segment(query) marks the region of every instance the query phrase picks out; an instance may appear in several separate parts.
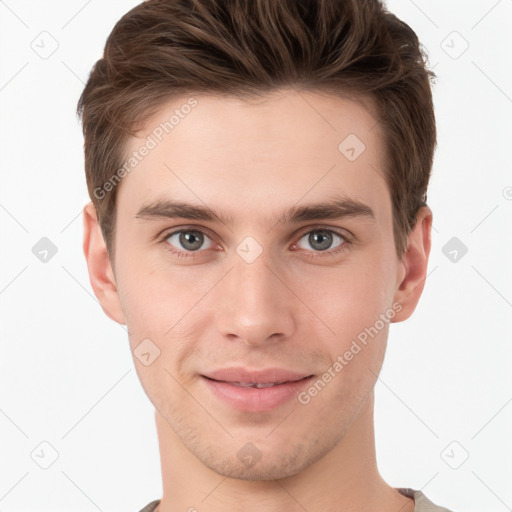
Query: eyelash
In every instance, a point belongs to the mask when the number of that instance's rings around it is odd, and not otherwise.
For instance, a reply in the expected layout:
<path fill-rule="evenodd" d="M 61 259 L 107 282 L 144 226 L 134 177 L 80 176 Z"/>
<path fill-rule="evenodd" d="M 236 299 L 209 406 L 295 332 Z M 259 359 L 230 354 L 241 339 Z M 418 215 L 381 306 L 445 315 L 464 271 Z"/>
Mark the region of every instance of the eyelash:
<path fill-rule="evenodd" d="M 323 231 L 337 235 L 343 239 L 343 243 L 334 249 L 332 250 L 307 252 L 306 256 L 311 258 L 335 256 L 347 250 L 352 243 L 349 237 L 345 234 L 335 229 L 321 226 L 301 232 L 297 240 L 301 240 L 305 235 L 319 231 Z M 164 247 L 174 255 L 180 258 L 194 258 L 198 254 L 202 252 L 202 250 L 194 251 L 176 251 L 167 241 L 172 235 L 183 232 L 195 231 L 200 233 L 211 239 L 211 237 L 203 230 L 192 227 L 186 227 L 167 232 L 158 240 L 164 244 Z"/>

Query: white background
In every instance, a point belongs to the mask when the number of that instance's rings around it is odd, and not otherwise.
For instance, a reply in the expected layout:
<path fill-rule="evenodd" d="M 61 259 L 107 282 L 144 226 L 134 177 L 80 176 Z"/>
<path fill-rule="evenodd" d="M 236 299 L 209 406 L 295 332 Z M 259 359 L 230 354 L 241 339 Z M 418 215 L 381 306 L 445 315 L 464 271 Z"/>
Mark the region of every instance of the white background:
<path fill-rule="evenodd" d="M 92 293 L 81 248 L 81 208 L 88 201 L 84 178 L 81 128 L 75 116 L 75 106 L 92 65 L 101 55 L 105 40 L 117 20 L 138 1 L 62 0 L 0 0 L 0 217 L 2 233 L 0 292 L 1 324 L 0 379 L 0 511 L 136 511 L 161 495 L 160 467 L 153 410 L 136 376 L 125 329 L 106 318 Z M 512 337 L 512 181 L 510 149 L 512 143 L 511 0 L 452 1 L 390 0 L 388 8 L 415 30 L 429 53 L 430 63 L 439 78 L 434 88 L 439 140 L 428 199 L 434 214 L 433 246 L 426 285 L 420 304 L 410 321 L 392 326 L 385 364 L 376 388 L 376 436 L 380 472 L 391 485 L 421 489 L 433 501 L 457 512 L 503 512 L 512 508 Z M 59 251 L 44 264 L 31 251 L 41 237 L 48 237 Z M 469 249 L 454 263 L 441 250 L 455 236 Z M 58 453 L 58 459 L 46 471 L 36 463 L 38 452 L 52 457 L 46 440 Z M 43 37 L 45 50 L 59 47 L 45 60 L 35 50 Z"/>

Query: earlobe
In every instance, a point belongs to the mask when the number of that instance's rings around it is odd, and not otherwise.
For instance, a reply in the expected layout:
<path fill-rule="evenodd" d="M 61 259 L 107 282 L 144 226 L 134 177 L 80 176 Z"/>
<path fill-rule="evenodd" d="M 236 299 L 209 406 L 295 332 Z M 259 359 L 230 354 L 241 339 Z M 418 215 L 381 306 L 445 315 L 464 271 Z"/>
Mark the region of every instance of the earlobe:
<path fill-rule="evenodd" d="M 394 317 L 393 322 L 400 322 L 405 320 L 411 316 L 415 309 L 418 303 L 424 287 L 427 273 L 428 262 L 431 246 L 431 232 L 433 216 L 432 212 L 428 206 L 423 206 L 418 212 L 415 225 L 409 235 L 407 249 L 402 258 L 399 271 L 400 273 L 397 277 L 397 288 L 394 298 L 394 302 L 400 304 L 402 308 Z"/>
<path fill-rule="evenodd" d="M 91 202 L 84 207 L 83 214 L 84 227 L 83 250 L 87 263 L 90 281 L 93 290 L 105 314 L 115 321 L 121 324 L 126 324 L 122 310 L 114 274 L 106 246 L 98 220 L 96 210 Z"/>

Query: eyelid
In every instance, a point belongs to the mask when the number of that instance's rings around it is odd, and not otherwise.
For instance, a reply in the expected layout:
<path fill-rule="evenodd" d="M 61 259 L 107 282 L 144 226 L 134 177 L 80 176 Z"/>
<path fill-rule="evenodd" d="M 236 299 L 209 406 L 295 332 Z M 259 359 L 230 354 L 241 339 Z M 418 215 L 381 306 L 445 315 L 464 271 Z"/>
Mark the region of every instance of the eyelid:
<path fill-rule="evenodd" d="M 355 237 L 351 232 L 344 228 L 326 225 L 314 225 L 301 228 L 297 234 L 293 235 L 295 237 L 301 237 L 310 232 L 320 230 L 324 230 L 334 232 L 349 241 Z M 211 239 L 216 238 L 209 229 L 201 226 L 189 225 L 179 226 L 167 229 L 158 234 L 155 238 L 159 240 L 164 240 L 177 232 L 186 231 L 197 231 L 206 235 Z"/>
<path fill-rule="evenodd" d="M 332 226 L 324 225 L 317 225 L 313 226 L 309 226 L 300 231 L 298 236 L 302 237 L 304 235 L 314 231 L 319 231 L 323 230 L 333 232 L 341 236 L 348 241 L 349 241 L 355 237 L 351 232 L 344 228 Z"/>
<path fill-rule="evenodd" d="M 197 231 L 207 236 L 212 242 L 216 237 L 216 235 L 213 235 L 211 231 L 207 228 L 201 226 L 187 225 L 182 226 L 174 226 L 176 227 L 166 229 L 160 232 L 155 238 L 159 241 L 164 241 L 168 238 L 174 234 L 181 232 L 193 231 Z"/>
<path fill-rule="evenodd" d="M 206 251 L 218 248 L 219 244 L 216 240 L 216 237 L 211 235 L 208 229 L 200 227 L 188 227 L 176 227 L 164 232 L 164 234 L 158 240 L 166 244 L 167 244 L 169 250 L 176 254 L 185 254 L 192 257 L 197 254 L 202 254 Z M 176 247 L 167 242 L 170 237 L 179 233 L 188 232 L 194 232 L 194 231 L 202 234 L 205 238 L 205 243 L 210 243 L 211 247 L 204 248 L 194 251 L 187 250 Z"/>
<path fill-rule="evenodd" d="M 349 250 L 354 241 L 354 236 L 347 236 L 344 229 L 324 226 L 314 227 L 309 226 L 307 229 L 300 234 L 297 241 L 292 244 L 292 250 L 301 252 L 303 257 L 310 259 L 323 258 L 323 259 L 317 261 L 328 261 L 327 259 L 331 257 L 337 257 Z M 307 235 L 313 232 L 316 232 L 321 231 L 329 232 L 341 238 L 342 240 L 340 244 L 334 247 L 321 251 L 304 249 L 298 246 L 301 240 Z"/>

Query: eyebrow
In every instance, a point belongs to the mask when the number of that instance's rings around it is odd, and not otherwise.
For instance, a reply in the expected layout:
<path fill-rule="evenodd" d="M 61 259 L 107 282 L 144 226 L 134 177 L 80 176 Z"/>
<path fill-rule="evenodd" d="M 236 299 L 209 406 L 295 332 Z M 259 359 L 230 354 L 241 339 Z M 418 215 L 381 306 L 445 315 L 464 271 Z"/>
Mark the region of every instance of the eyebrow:
<path fill-rule="evenodd" d="M 344 197 L 335 197 L 325 202 L 308 204 L 301 206 L 294 206 L 287 210 L 280 218 L 278 222 L 291 223 L 296 223 L 308 221 L 329 219 L 334 220 L 348 218 L 365 218 L 369 220 L 375 220 L 375 214 L 371 207 L 359 201 Z M 182 218 L 192 220 L 198 220 L 224 224 L 229 226 L 234 224 L 234 218 L 215 211 L 208 207 L 174 200 L 161 199 L 142 206 L 134 217 L 139 219 Z"/>

